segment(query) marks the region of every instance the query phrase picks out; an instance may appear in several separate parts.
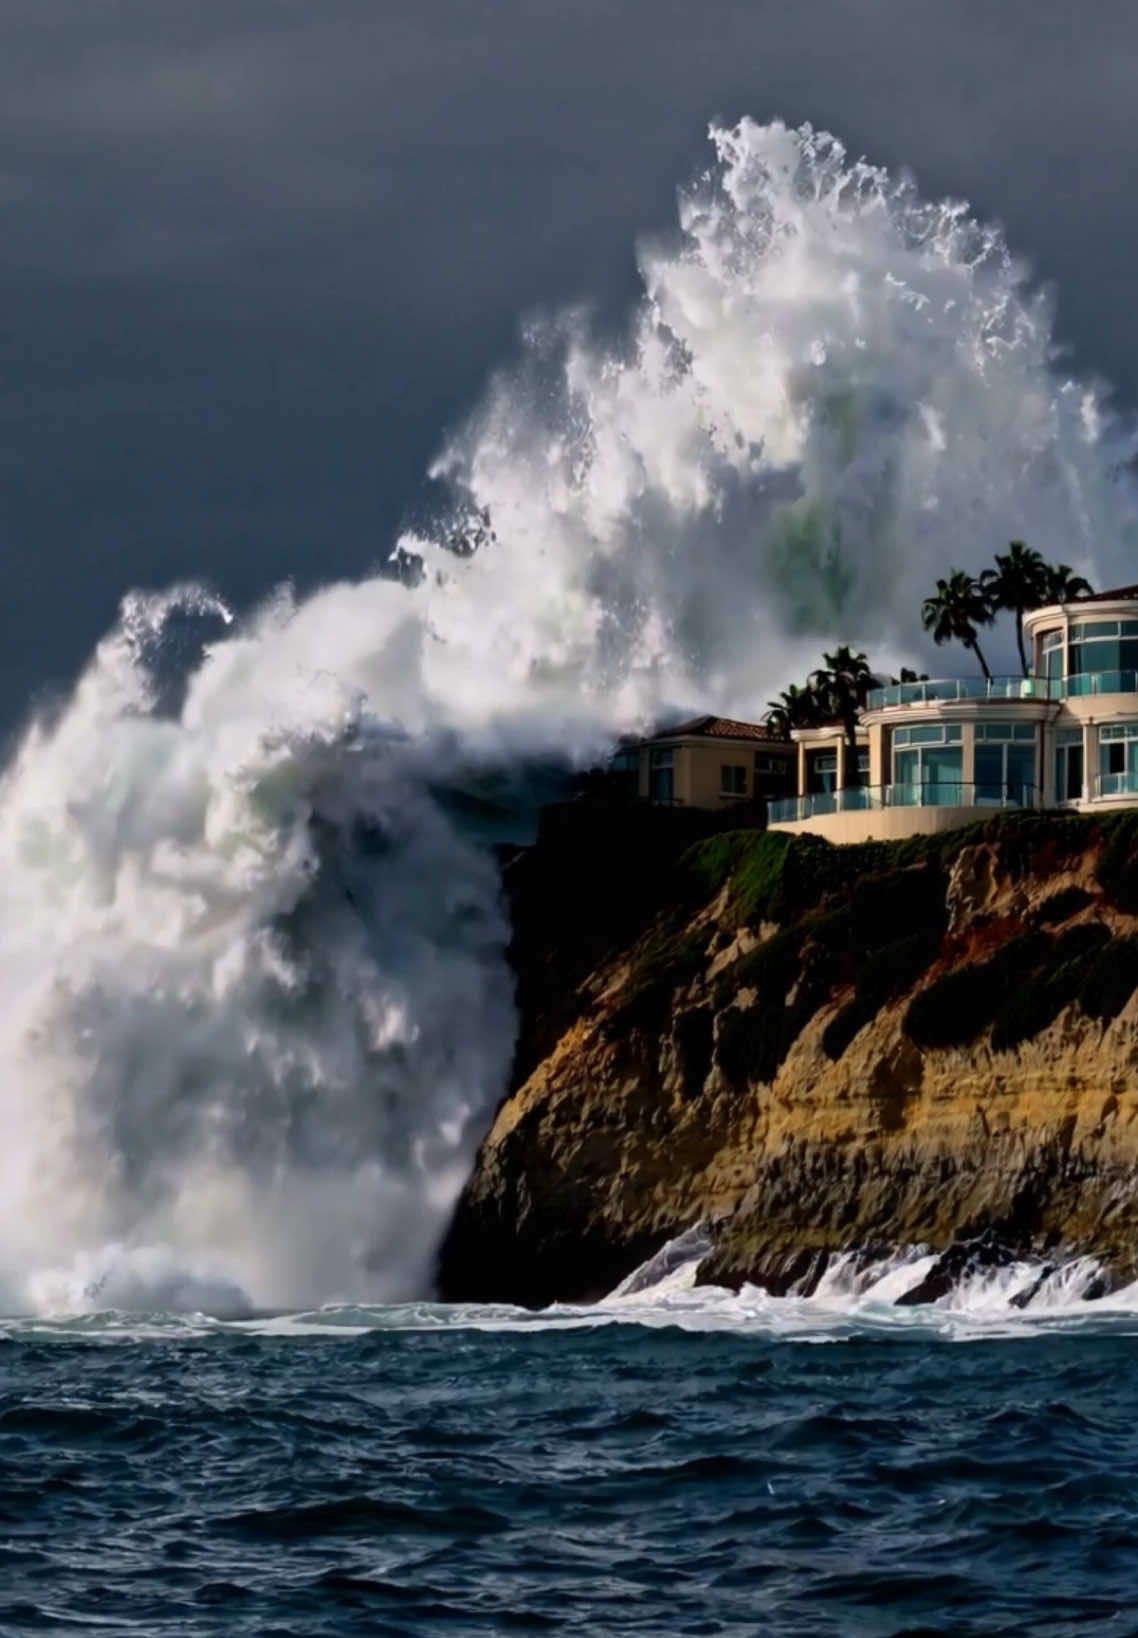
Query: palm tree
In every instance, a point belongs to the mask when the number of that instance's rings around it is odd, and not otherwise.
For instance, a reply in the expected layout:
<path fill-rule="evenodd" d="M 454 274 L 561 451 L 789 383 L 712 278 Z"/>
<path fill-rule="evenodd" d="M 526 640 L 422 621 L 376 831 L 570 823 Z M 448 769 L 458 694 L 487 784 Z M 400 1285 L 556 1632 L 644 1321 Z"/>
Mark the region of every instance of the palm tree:
<path fill-rule="evenodd" d="M 1029 669 L 1024 647 L 1023 616 L 1028 609 L 1040 606 L 1047 588 L 1048 567 L 1039 552 L 1017 540 L 1009 543 L 1008 551 L 995 557 L 996 568 L 984 571 L 980 578 L 980 585 L 993 613 L 1005 610 L 1014 613 L 1017 646 L 1023 674 L 1027 677 Z"/>
<path fill-rule="evenodd" d="M 978 642 L 977 627 L 991 624 L 993 617 L 992 609 L 979 583 L 965 571 L 951 570 L 948 579 L 937 579 L 935 595 L 925 600 L 922 606 L 922 624 L 938 646 L 956 639 L 974 653 L 987 680 L 991 681 L 991 673 Z"/>
<path fill-rule="evenodd" d="M 1075 574 L 1067 564 L 1050 565 L 1044 564 L 1045 573 L 1038 606 L 1068 602 L 1093 595 L 1093 588 L 1085 578 Z"/>
<path fill-rule="evenodd" d="M 843 784 L 847 787 L 859 784 L 857 729 L 860 712 L 866 707 L 869 690 L 878 682 L 863 652 L 853 653 L 846 644 L 832 652 L 823 654 L 824 668 L 814 672 L 809 681 L 826 718 L 841 722 L 845 744 Z"/>
<path fill-rule="evenodd" d="M 820 699 L 812 686 L 801 687 L 791 684 L 788 688 L 780 692 L 778 700 L 770 702 L 765 717 L 765 722 L 787 734 L 791 729 L 816 726 L 824 720 Z"/>

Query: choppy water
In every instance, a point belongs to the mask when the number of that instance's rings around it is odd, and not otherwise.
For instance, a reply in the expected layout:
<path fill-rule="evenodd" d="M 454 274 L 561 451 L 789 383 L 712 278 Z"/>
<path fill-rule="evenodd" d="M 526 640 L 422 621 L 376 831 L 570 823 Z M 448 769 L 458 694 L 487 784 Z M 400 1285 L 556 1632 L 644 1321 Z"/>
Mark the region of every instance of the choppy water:
<path fill-rule="evenodd" d="M 238 1324 L 115 1318 L 10 1324 L 0 1358 L 0 1632 L 29 1633 L 479 1635 L 536 1632 L 657 1635 L 745 1633 L 864 1635 L 1134 1633 L 1138 1584 L 1138 1315 L 1086 1305 L 1004 1317 L 949 1308 L 901 1313 L 870 1304 L 719 1303 L 683 1297 L 536 1318 L 500 1310 L 348 1310 Z"/>

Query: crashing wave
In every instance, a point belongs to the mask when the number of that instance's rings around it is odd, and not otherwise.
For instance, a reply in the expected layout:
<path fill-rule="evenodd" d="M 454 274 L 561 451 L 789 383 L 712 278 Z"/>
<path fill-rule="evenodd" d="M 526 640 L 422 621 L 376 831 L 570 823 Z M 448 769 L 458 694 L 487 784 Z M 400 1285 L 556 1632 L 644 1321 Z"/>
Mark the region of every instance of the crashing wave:
<path fill-rule="evenodd" d="M 819 638 L 871 642 L 881 662 L 911 658 L 914 605 L 945 562 L 973 566 L 1013 535 L 1093 573 L 1111 573 L 1131 529 L 1130 440 L 1095 389 L 1057 371 L 1046 300 L 1030 289 L 999 236 L 954 203 L 925 203 L 910 182 L 857 161 L 825 133 L 748 122 L 712 132 L 716 163 L 681 197 L 679 237 L 642 255 L 644 293 L 621 349 L 603 348 L 576 315 L 531 329 L 523 356 L 436 465 L 455 492 L 457 522 L 401 538 L 382 574 L 297 600 L 283 592 L 243 622 L 197 588 L 130 600 L 63 707 L 32 725 L 0 783 L 0 1195 L 0 1299 L 7 1310 L 97 1302 L 116 1280 L 134 1303 L 200 1302 L 199 1269 L 255 1307 L 413 1298 L 429 1289 L 432 1254 L 486 1118 L 507 1085 L 515 1021 L 497 872 L 488 841 L 523 831 L 553 769 L 579 766 L 669 703 L 752 715 L 782 681 L 815 659 Z M 89 1279 L 105 1260 L 134 1273 Z"/>

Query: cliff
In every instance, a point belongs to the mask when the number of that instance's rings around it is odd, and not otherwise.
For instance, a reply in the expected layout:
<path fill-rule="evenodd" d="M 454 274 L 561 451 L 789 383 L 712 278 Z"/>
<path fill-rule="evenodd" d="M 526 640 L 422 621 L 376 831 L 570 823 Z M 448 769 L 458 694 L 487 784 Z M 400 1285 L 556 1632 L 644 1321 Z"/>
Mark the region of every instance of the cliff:
<path fill-rule="evenodd" d="M 1054 815 L 1005 816 L 952 835 L 846 848 L 754 830 L 619 849 L 604 863 L 565 834 L 516 857 L 507 868 L 522 1019 L 515 1086 L 486 1137 L 440 1256 L 440 1287 L 448 1298 L 542 1303 L 599 1297 L 669 1237 L 703 1221 L 713 1240 L 699 1277 L 716 1283 L 808 1291 L 835 1251 L 924 1245 L 945 1255 L 909 1301 L 936 1296 L 970 1265 L 1029 1254 L 1052 1260 L 1093 1252 L 1110 1284 L 1138 1276 L 1138 815 L 1102 821 Z"/>

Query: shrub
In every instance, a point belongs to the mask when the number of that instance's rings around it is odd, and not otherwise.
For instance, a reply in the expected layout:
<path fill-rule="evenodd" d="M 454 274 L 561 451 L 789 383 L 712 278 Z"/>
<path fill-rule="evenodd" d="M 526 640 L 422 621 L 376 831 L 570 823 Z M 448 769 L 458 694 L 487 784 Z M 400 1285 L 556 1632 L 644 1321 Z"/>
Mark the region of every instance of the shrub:
<path fill-rule="evenodd" d="M 1035 907 L 1028 918 L 1032 926 L 1056 926 L 1085 909 L 1092 901 L 1092 895 L 1079 886 L 1071 885 L 1056 892 Z"/>
<path fill-rule="evenodd" d="M 907 1011 L 903 1024 L 904 1031 L 918 1045 L 924 1047 L 944 1047 L 971 1042 L 992 1018 L 988 980 L 981 966 L 970 965 L 947 974 L 913 999 Z"/>
<path fill-rule="evenodd" d="M 622 998 L 606 1022 L 607 1033 L 616 1034 L 635 1029 L 650 1033 L 661 1033 L 667 1026 L 673 998 L 677 989 L 690 983 L 704 971 L 707 963 L 707 933 L 705 929 L 691 930 L 673 914 L 659 919 L 647 936 L 634 950 Z"/>
<path fill-rule="evenodd" d="M 714 1000 L 718 1007 L 728 1005 L 740 988 L 753 987 L 763 996 L 776 994 L 780 1002 L 785 999 L 799 971 L 799 955 L 804 935 L 798 927 L 778 931 L 738 959 L 721 973 L 717 979 Z"/>
<path fill-rule="evenodd" d="M 912 987 L 931 962 L 939 945 L 939 937 L 932 931 L 920 931 L 885 946 L 869 955 L 859 969 L 856 982 L 856 997 L 871 1017 L 885 1004 Z"/>
<path fill-rule="evenodd" d="M 851 899 L 851 929 L 854 952 L 871 951 L 897 944 L 912 936 L 928 938 L 942 934 L 946 924 L 945 883 L 939 868 L 925 860 L 919 867 L 895 870 L 864 879 L 855 885 Z"/>
<path fill-rule="evenodd" d="M 1086 923 L 1069 929 L 1055 942 L 1050 959 L 1041 971 L 1026 977 L 1005 999 L 997 1011 L 992 1025 L 991 1046 L 995 1051 L 1012 1050 L 1050 1025 L 1063 1009 L 1075 1001 L 1088 968 L 1111 938 L 1109 930 L 1100 923 Z"/>
<path fill-rule="evenodd" d="M 711 1069 L 714 1045 L 714 1013 L 710 1007 L 702 1006 L 680 1012 L 674 1023 L 674 1037 L 681 1079 L 685 1096 L 690 1099 L 698 1096 Z"/>
<path fill-rule="evenodd" d="M 776 919 L 772 906 L 778 896 L 787 855 L 797 844 L 787 833 L 739 830 L 721 833 L 697 844 L 688 850 L 681 861 L 681 879 L 704 904 L 726 885 L 729 892 L 724 918 L 730 926 L 753 925 L 767 919 Z"/>
<path fill-rule="evenodd" d="M 831 961 L 851 954 L 854 946 L 852 910 L 849 905 L 842 905 L 824 912 L 815 912 L 803 918 L 800 925 L 807 944 L 816 952 L 824 952 Z"/>
<path fill-rule="evenodd" d="M 854 995 L 827 1024 L 822 1040 L 823 1049 L 832 1060 L 840 1058 L 856 1034 L 875 1017 L 883 1006 L 912 987 L 934 957 L 939 945 L 939 935 L 933 931 L 921 931 L 882 947 L 868 955 L 858 968 Z"/>
<path fill-rule="evenodd" d="M 788 858 L 795 844 L 787 833 L 768 832 L 758 834 L 749 849 L 742 853 L 731 879 L 731 917 L 737 926 L 755 925 L 764 920 L 778 919 L 775 908 Z"/>
<path fill-rule="evenodd" d="M 1086 1014 L 1106 1024 L 1113 1020 L 1122 1010 L 1138 985 L 1138 937 L 1115 938 L 1087 963 L 1078 992 L 1079 1003 Z"/>
<path fill-rule="evenodd" d="M 1119 908 L 1129 913 L 1138 913 L 1138 814 L 1130 812 L 1114 816 L 1104 825 L 1102 845 L 1096 867 L 1096 877 L 1106 893 Z"/>
<path fill-rule="evenodd" d="M 828 997 L 833 984 L 835 955 L 822 942 L 804 942 L 798 929 L 776 935 L 743 959 L 747 969 L 741 982 L 756 989 L 756 1001 L 748 1008 L 729 1006 L 720 1015 L 716 1054 L 725 1075 L 736 1086 L 751 1080 L 771 1082 L 796 1039 Z"/>
<path fill-rule="evenodd" d="M 989 960 L 954 969 L 914 997 L 906 1013 L 902 1028 L 918 1046 L 929 1048 L 963 1045 L 975 1039 L 992 1021 L 1006 1001 L 1041 964 L 1050 949 L 1050 941 L 1045 934 L 1030 931 L 1014 939 Z"/>
<path fill-rule="evenodd" d="M 752 830 L 734 830 L 720 833 L 693 845 L 680 860 L 680 870 L 690 878 L 705 902 L 719 892 L 725 884 L 733 879 L 741 864 L 755 854 L 760 855 L 771 868 L 777 868 L 790 841 L 789 835 L 781 833 L 763 833 Z"/>
<path fill-rule="evenodd" d="M 868 1015 L 855 995 L 840 1008 L 828 1022 L 823 1032 L 821 1045 L 831 1061 L 838 1061 L 859 1031 L 871 1020 L 872 1014 Z"/>
<path fill-rule="evenodd" d="M 754 1005 L 748 1008 L 731 1007 L 720 1015 L 715 1057 L 726 1077 L 734 1086 L 743 1086 L 750 1080 L 769 1082 L 773 1079 L 789 1048 L 787 1016 L 789 1011 L 783 1002 L 775 1006 Z"/>
<path fill-rule="evenodd" d="M 720 1014 L 716 1051 L 717 1060 L 724 1074 L 733 1085 L 740 1087 L 751 1081 L 769 1083 L 773 1081 L 794 1042 L 821 1002 L 812 994 L 808 999 L 790 1006 L 783 1000 L 757 1000 L 753 1006 L 745 1008 L 731 1007 Z"/>
<path fill-rule="evenodd" d="M 1090 921 L 1067 928 L 1056 940 L 1054 948 L 1053 965 L 1058 972 L 1068 965 L 1080 962 L 1089 955 L 1102 950 L 1112 939 L 1110 929 L 1101 922 Z"/>

